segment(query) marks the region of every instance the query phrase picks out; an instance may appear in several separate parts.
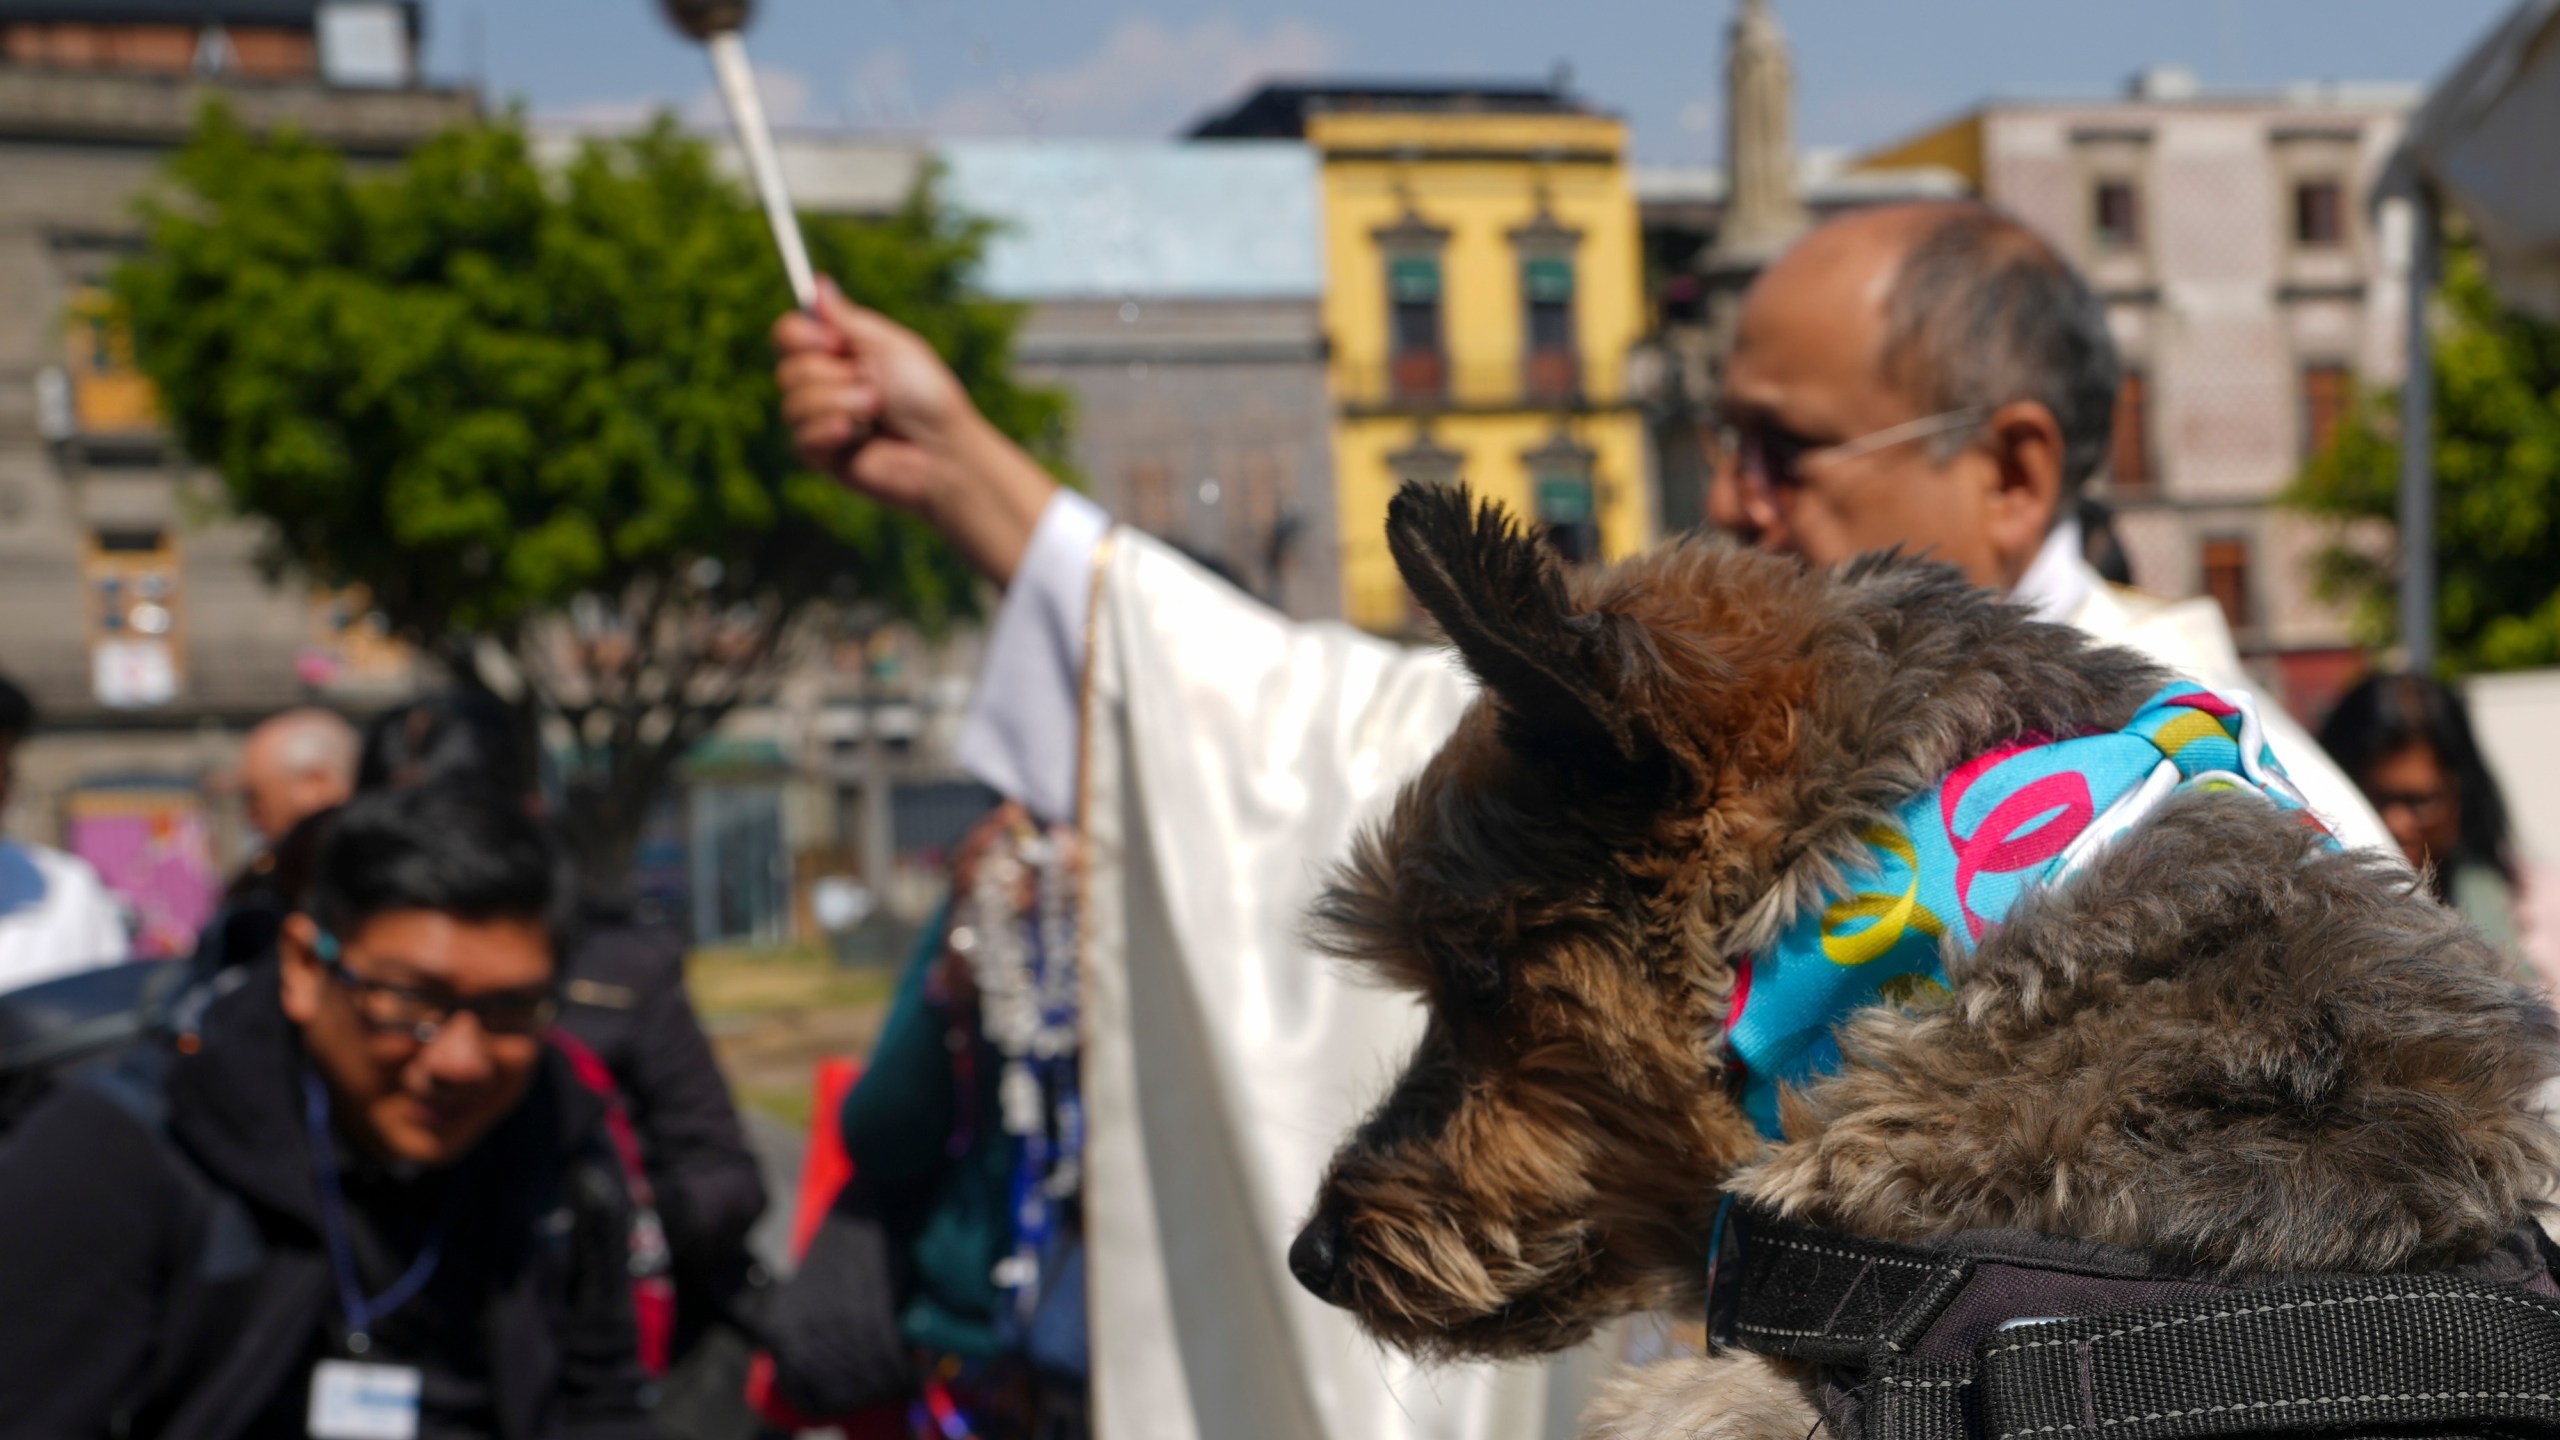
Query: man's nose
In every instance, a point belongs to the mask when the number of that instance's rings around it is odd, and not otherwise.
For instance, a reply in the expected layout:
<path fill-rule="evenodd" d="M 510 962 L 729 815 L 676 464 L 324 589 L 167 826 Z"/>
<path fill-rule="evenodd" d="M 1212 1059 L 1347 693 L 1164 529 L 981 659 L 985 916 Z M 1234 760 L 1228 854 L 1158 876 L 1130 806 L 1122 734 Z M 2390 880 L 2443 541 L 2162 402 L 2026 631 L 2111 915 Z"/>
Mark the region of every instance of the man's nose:
<path fill-rule="evenodd" d="M 1740 542 L 1765 549 L 1785 549 L 1783 517 L 1767 497 L 1755 494 L 1755 488 L 1742 476 L 1737 462 L 1721 458 L 1709 471 L 1706 512 L 1711 525 Z"/>
<path fill-rule="evenodd" d="M 1753 528 L 1742 494 L 1743 485 L 1732 463 L 1720 459 L 1708 468 L 1706 514 L 1712 525 L 1726 533 L 1747 541 L 1751 538 Z"/>
<path fill-rule="evenodd" d="M 488 1078 L 494 1068 L 486 1034 L 482 1031 L 478 1018 L 469 1011 L 457 1011 L 438 1030 L 419 1056 L 430 1077 L 440 1084 L 455 1086 L 476 1084 Z"/>

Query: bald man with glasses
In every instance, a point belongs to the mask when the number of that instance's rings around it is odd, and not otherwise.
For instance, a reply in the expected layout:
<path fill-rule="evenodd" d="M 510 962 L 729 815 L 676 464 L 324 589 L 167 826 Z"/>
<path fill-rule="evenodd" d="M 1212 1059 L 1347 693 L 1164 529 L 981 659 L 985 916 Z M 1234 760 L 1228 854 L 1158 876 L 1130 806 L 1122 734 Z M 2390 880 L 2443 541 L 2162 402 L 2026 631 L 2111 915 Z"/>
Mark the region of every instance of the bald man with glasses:
<path fill-rule="evenodd" d="M 2169 601 L 2105 583 L 2083 557 L 2074 501 L 2106 461 L 2121 373 L 2100 300 L 2043 238 L 1987 205 L 1952 201 L 1859 211 L 1809 234 L 1757 280 L 1741 315 L 1716 422 L 1718 463 L 1708 511 L 1716 525 L 1746 542 L 1825 565 L 1891 546 L 1941 559 L 2051 620 L 2136 651 L 2226 693 L 2253 690 L 2220 609 L 2210 598 Z M 2387 833 L 2353 784 L 2271 698 L 2257 705 L 2276 754 L 2346 843 L 2389 850 Z"/>

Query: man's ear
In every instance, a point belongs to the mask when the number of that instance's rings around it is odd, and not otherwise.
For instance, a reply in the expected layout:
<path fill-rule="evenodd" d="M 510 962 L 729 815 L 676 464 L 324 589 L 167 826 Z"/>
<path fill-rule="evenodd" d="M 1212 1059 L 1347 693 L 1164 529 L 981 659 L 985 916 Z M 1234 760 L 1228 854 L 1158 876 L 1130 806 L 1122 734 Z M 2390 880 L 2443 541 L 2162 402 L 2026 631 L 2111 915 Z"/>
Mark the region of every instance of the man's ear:
<path fill-rule="evenodd" d="M 1499 504 L 1477 504 L 1465 486 L 1406 482 L 1389 506 L 1386 537 L 1399 570 L 1416 601 L 1433 617 L 1524 739 L 1533 744 L 1601 742 L 1622 761 L 1635 762 L 1659 748 L 1623 702 L 1627 685 L 1646 654 L 1644 638 L 1630 621 L 1575 609 L 1555 555 L 1519 529 Z"/>
<path fill-rule="evenodd" d="M 1996 467 L 1995 490 L 1988 509 L 1992 547 L 2006 568 L 2020 574 L 2033 560 L 2059 516 L 2064 502 L 2065 445 L 2059 423 L 2049 408 L 2036 401 L 2017 401 L 1997 408 L 1985 423 L 1986 444 Z"/>
<path fill-rule="evenodd" d="M 288 1019 L 298 1026 L 308 1025 L 318 1014 L 321 991 L 329 981 L 317 957 L 319 931 L 315 921 L 300 912 L 287 916 L 278 936 L 282 991 L 281 1008 Z"/>

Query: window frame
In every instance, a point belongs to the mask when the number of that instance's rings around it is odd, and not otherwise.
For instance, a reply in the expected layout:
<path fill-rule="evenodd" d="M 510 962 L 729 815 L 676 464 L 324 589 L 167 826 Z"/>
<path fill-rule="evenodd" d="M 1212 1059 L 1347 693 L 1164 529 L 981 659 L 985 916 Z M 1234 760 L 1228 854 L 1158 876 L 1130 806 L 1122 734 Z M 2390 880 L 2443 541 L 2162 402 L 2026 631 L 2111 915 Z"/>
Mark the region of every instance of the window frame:
<path fill-rule="evenodd" d="M 2237 636 L 2255 629 L 2257 622 L 2255 586 L 2254 545 L 2250 535 L 2222 531 L 2201 536 L 2197 547 L 2199 591 L 2215 601 L 2231 631 Z"/>
<path fill-rule="evenodd" d="M 1398 221 L 1373 231 L 1384 312 L 1382 399 L 1395 406 L 1435 408 L 1448 404 L 1451 389 L 1446 254 L 1450 232 L 1423 219 L 1409 204 Z M 1427 297 L 1406 297 L 1406 276 L 1427 265 L 1431 292 Z M 1406 343 L 1414 319 L 1429 333 L 1413 337 L 1420 343 Z"/>
<path fill-rule="evenodd" d="M 2355 371 L 2345 360 L 2327 357 L 2304 358 L 2296 371 L 2297 460 L 2306 464 L 2324 452 L 2354 408 L 2356 382 Z M 2336 394 L 2324 397 L 2315 394 L 2315 382 L 2334 378 Z"/>
<path fill-rule="evenodd" d="M 2117 397 L 2111 413 L 2111 433 L 2107 457 L 2110 492 L 2130 496 L 2148 496 L 2159 491 L 2158 449 L 2153 442 L 2153 426 L 2148 367 L 2129 363 L 2122 370 Z M 2123 461 L 2129 449 L 2139 462 L 2129 475 Z"/>
<path fill-rule="evenodd" d="M 2293 176 L 2291 184 L 2291 244 L 2298 250 L 2325 252 L 2346 250 L 2350 244 L 2347 186 L 2343 177 L 2325 173 Z M 2325 238 L 2311 235 L 2314 210 L 2309 203 L 2315 194 L 2326 194 L 2328 201 L 2326 219 L 2330 232 Z"/>
<path fill-rule="evenodd" d="M 2136 254 L 2144 249 L 2147 232 L 2145 221 L 2142 186 L 2136 177 L 2119 173 L 2102 173 L 2092 177 L 2089 190 L 2089 228 L 2093 252 L 2104 255 Z M 2109 224 L 2108 199 L 2114 194 L 2122 194 L 2126 214 L 2121 228 Z"/>

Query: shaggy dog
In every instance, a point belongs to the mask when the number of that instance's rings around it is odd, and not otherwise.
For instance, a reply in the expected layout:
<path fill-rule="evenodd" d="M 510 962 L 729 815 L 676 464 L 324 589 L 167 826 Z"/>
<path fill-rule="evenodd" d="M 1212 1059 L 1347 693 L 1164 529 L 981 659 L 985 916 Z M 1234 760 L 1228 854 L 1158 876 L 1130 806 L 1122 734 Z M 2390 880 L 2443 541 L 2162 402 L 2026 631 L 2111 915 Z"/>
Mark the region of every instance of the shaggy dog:
<path fill-rule="evenodd" d="M 2401 1271 L 2459 1263 L 2505 1239 L 2554 1177 L 2555 1144 L 2531 1097 L 2560 1064 L 2552 1020 L 2463 922 L 2422 895 L 2395 860 L 2341 852 L 2256 794 L 2181 794 L 2066 880 L 2029 895 L 1969 953 L 1949 947 L 1945 998 L 1859 1010 L 1839 1029 L 1843 1061 L 1829 1078 L 1786 1096 L 1783 1143 L 1764 1142 L 1735 1098 L 1723 1033 L 1739 956 L 1769 941 L 1861 864 L 1861 835 L 1964 762 L 2020 737 L 2069 737 L 2118 729 L 2166 678 L 2140 658 L 2041 622 L 1938 565 L 1884 557 L 1830 572 L 1698 540 L 1567 582 L 1546 550 L 1458 488 L 1407 486 L 1391 507 L 1388 538 L 1404 578 L 1485 688 L 1450 740 L 1350 854 L 1316 909 L 1320 943 L 1425 1000 L 1427 1030 L 1392 1092 L 1340 1148 L 1290 1259 L 1299 1280 L 1392 1344 L 1431 1358 L 1520 1356 L 1573 1345 L 1613 1316 L 1701 1304 L 1708 1233 L 1727 1191 L 1811 1222 L 1893 1241 L 1999 1226 L 2088 1238 L 2219 1271 Z M 1585 1422 L 1596 1435 L 1714 1434 L 1803 1440 L 1819 1419 L 1805 1384 L 1770 1361 L 1730 1356 L 1656 1366 L 1603 1400 Z"/>

